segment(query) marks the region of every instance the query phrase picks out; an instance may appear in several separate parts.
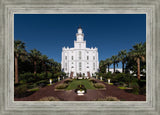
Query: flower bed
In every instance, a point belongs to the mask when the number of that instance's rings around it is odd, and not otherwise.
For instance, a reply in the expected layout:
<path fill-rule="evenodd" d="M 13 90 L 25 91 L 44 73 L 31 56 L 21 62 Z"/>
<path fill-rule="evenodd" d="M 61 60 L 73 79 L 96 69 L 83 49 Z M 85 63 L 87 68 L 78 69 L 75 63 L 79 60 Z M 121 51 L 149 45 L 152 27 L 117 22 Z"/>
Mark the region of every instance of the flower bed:
<path fill-rule="evenodd" d="M 56 84 L 55 89 L 64 89 L 69 85 L 65 83 L 62 83 L 57 85 Z"/>
<path fill-rule="evenodd" d="M 86 94 L 87 90 L 84 85 L 78 85 L 78 86 L 75 90 L 75 92 L 79 95 L 84 95 L 85 92 Z"/>
<path fill-rule="evenodd" d="M 94 84 L 95 88 L 102 89 L 100 88 L 105 88 L 105 85 L 101 83 L 96 83 Z"/>
<path fill-rule="evenodd" d="M 119 101 L 121 100 L 117 99 L 117 97 L 107 96 L 109 97 L 101 98 L 96 99 L 96 101 Z"/>
<path fill-rule="evenodd" d="M 60 101 L 60 100 L 54 97 L 45 97 L 43 98 L 42 98 L 38 101 Z"/>

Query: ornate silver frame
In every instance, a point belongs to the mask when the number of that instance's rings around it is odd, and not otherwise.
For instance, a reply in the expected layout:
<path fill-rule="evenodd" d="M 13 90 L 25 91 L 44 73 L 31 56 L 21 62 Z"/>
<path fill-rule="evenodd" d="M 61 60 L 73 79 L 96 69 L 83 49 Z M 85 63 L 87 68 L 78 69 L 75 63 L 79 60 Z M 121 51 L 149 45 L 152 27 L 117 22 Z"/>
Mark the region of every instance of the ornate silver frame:
<path fill-rule="evenodd" d="M 111 115 L 115 114 L 130 115 L 138 114 L 145 115 L 160 115 L 160 79 L 159 77 L 160 73 L 160 54 L 158 51 L 160 48 L 160 37 L 159 33 L 160 29 L 160 1 L 158 0 L 102 0 L 97 1 L 95 0 L 58 0 L 38 0 L 40 1 L 32 0 L 0 0 L 0 114 L 4 115 L 15 114 L 26 115 L 31 114 L 106 114 Z M 122 101 L 118 102 L 100 101 L 63 101 L 51 102 L 29 101 L 14 101 L 14 14 L 29 14 L 27 13 L 34 14 L 96 14 L 146 14 L 146 36 L 147 56 L 146 54 L 147 62 L 146 66 L 147 72 L 147 88 L 146 101 Z"/>

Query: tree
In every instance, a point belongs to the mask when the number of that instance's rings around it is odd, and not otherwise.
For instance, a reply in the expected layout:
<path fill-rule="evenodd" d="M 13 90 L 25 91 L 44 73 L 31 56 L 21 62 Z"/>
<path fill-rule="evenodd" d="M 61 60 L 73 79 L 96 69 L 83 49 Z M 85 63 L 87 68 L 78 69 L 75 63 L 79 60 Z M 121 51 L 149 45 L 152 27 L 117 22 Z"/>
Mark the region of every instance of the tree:
<path fill-rule="evenodd" d="M 51 66 L 52 67 L 54 63 L 55 63 L 53 59 L 49 59 L 48 61 L 50 62 L 48 62 Z"/>
<path fill-rule="evenodd" d="M 101 74 L 102 73 L 106 73 L 106 64 L 104 60 L 101 60 L 99 64 Z"/>
<path fill-rule="evenodd" d="M 46 72 L 46 63 L 49 62 L 48 57 L 45 55 L 44 55 L 40 56 L 40 57 L 44 71 Z"/>
<path fill-rule="evenodd" d="M 140 43 L 135 45 L 134 44 L 133 49 L 130 50 L 129 55 L 129 56 L 135 60 L 137 64 L 137 77 L 139 81 L 140 79 L 140 61 L 145 61 L 146 53 L 146 43 L 142 44 L 144 43 Z"/>
<path fill-rule="evenodd" d="M 31 50 L 30 51 L 29 56 L 32 61 L 34 64 L 34 74 L 36 74 L 37 69 L 36 64 L 37 66 L 37 61 L 40 60 L 41 54 L 41 52 L 35 49 Z"/>
<path fill-rule="evenodd" d="M 118 54 L 118 56 L 120 60 L 122 63 L 122 71 L 124 74 L 124 65 L 126 61 L 126 59 L 127 51 L 125 50 L 121 50 Z"/>
<path fill-rule="evenodd" d="M 109 68 L 112 63 L 112 60 L 109 58 L 108 57 L 105 61 L 106 66 L 107 64 L 108 71 L 109 73 Z"/>
<path fill-rule="evenodd" d="M 21 58 L 27 53 L 25 49 L 25 43 L 19 40 L 15 40 L 14 43 L 14 52 L 15 66 L 15 83 L 18 83 L 18 58 L 20 57 Z"/>
<path fill-rule="evenodd" d="M 113 64 L 114 70 L 114 74 L 115 72 L 115 65 L 118 64 L 119 60 L 118 56 L 115 55 L 111 57 L 111 59 Z"/>

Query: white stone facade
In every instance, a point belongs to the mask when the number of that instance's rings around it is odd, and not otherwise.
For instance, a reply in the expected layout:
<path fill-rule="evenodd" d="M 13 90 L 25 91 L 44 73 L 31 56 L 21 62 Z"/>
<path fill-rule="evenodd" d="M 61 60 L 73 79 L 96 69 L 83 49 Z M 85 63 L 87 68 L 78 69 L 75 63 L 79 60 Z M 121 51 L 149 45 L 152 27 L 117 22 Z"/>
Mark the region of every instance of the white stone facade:
<path fill-rule="evenodd" d="M 68 48 L 63 47 L 62 50 L 62 54 L 61 69 L 70 76 L 76 77 L 78 75 L 76 74 L 80 74 L 83 75 L 87 77 L 90 73 L 90 77 L 96 72 L 97 72 L 99 68 L 98 53 L 98 49 L 96 48 L 86 48 L 86 41 L 84 39 L 84 35 L 82 31 L 82 28 L 79 27 L 78 29 L 78 33 L 76 35 L 76 41 L 74 41 L 74 48 L 72 48 L 66 47 Z"/>

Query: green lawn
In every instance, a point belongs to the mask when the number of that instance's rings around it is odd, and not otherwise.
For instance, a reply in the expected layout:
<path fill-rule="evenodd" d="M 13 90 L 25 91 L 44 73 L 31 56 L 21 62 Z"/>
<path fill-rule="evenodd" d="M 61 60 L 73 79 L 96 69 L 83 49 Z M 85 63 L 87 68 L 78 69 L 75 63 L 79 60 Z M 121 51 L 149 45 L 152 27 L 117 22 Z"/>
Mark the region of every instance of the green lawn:
<path fill-rule="evenodd" d="M 117 87 L 121 89 L 126 89 L 126 87 Z"/>
<path fill-rule="evenodd" d="M 73 80 L 66 89 L 67 90 L 69 90 L 76 89 L 78 85 L 84 85 L 86 89 L 96 89 L 90 81 L 86 79 L 81 79 L 83 80 Z"/>

